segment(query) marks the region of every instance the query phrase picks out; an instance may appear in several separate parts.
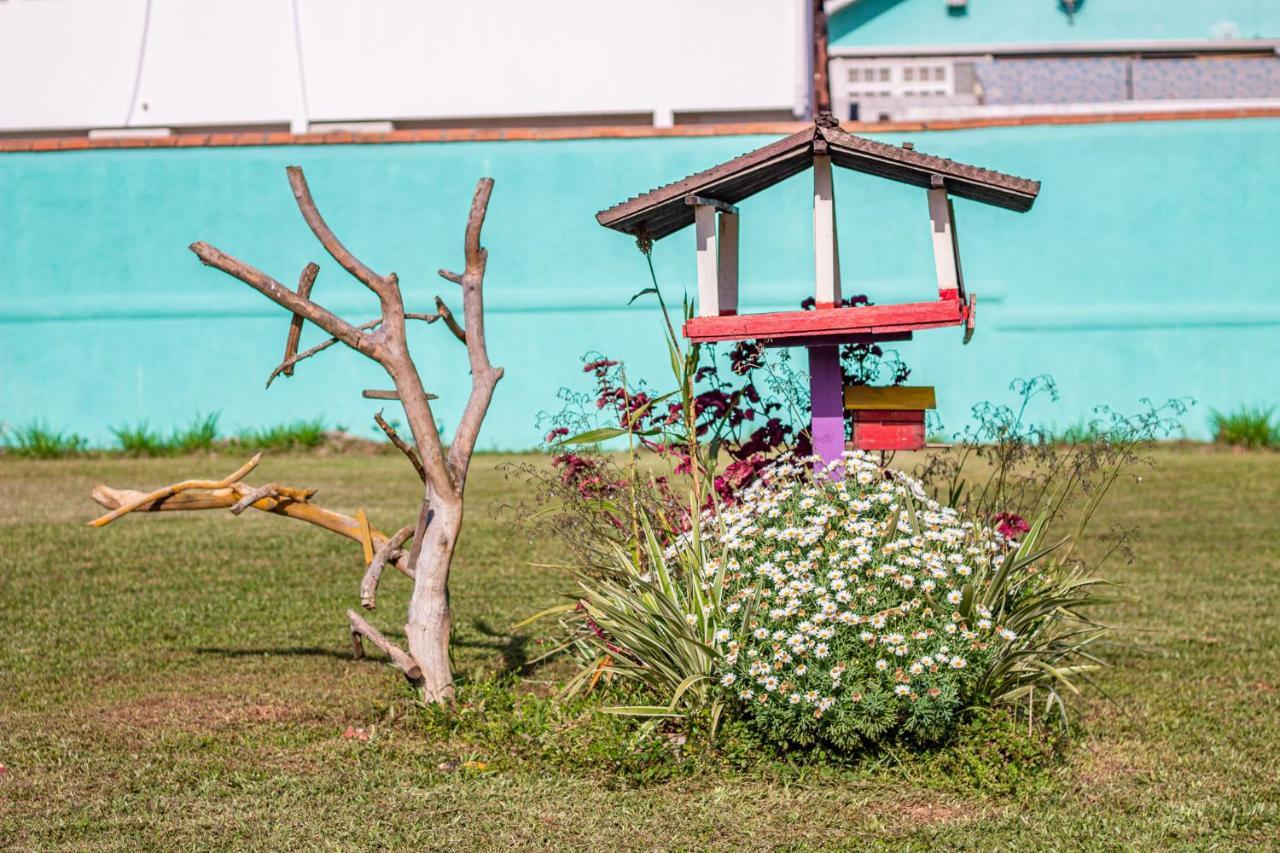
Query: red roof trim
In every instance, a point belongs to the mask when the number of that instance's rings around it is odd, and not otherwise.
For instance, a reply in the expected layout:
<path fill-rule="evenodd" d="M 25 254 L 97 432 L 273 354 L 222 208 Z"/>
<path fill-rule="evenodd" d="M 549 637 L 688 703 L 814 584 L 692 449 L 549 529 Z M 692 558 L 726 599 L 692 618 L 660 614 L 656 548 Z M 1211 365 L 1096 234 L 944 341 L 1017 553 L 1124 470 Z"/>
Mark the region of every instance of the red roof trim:
<path fill-rule="evenodd" d="M 99 150 L 321 144 L 394 144 L 439 142 L 546 141 L 581 139 L 618 139 L 791 134 L 812 125 L 808 122 L 763 122 L 677 126 L 669 129 L 638 126 L 598 126 L 571 128 L 462 128 L 406 130 L 367 134 L 340 133 L 300 134 L 277 132 L 178 133 L 165 137 L 90 140 L 86 135 L 60 136 L 55 134 L 33 138 L 0 138 L 0 153 Z M 841 130 L 858 133 L 892 133 L 959 130 L 977 128 L 1251 118 L 1280 118 L 1280 108 L 1241 108 L 1188 111 L 1166 111 L 1081 115 L 1062 115 L 872 123 L 843 123 Z"/>

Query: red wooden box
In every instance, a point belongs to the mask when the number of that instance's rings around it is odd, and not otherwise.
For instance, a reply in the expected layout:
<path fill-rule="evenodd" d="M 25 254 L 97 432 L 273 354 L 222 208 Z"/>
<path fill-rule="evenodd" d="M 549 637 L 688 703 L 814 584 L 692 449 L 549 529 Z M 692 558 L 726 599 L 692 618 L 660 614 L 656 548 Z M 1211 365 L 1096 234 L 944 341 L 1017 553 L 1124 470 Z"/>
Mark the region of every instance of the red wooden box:
<path fill-rule="evenodd" d="M 879 388 L 867 386 L 856 386 L 845 388 L 845 408 L 853 412 L 853 446 L 860 450 L 916 450 L 925 447 L 925 411 L 936 406 L 933 387 L 899 387 Z"/>
<path fill-rule="evenodd" d="M 925 444 L 925 419 L 923 410 L 866 410 L 854 412 L 853 443 L 855 448 L 862 450 L 914 450 L 923 448 Z"/>

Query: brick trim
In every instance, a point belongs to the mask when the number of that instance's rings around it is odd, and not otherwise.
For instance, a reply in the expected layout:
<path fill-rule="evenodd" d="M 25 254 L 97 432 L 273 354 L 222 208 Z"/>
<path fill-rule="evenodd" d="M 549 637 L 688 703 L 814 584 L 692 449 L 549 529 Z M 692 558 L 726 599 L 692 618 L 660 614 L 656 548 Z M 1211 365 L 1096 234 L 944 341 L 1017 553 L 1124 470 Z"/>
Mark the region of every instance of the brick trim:
<path fill-rule="evenodd" d="M 362 134 L 339 132 L 319 134 L 295 134 L 287 132 L 245 132 L 177 133 L 168 137 L 105 139 L 90 139 L 86 136 L 55 136 L 0 140 L 0 153 L 133 149 L 291 145 L 382 144 L 511 141 L 537 141 L 791 134 L 810 126 L 811 122 L 759 122 L 678 126 L 669 128 L 641 126 L 601 126 L 554 128 L 476 128 L 420 129 Z M 841 125 L 842 130 L 858 133 L 890 133 L 957 130 L 974 128 L 1121 123 L 1147 121 L 1166 121 L 1280 117 L 1280 108 L 1242 108 L 1189 111 L 1153 111 L 1134 113 L 1078 114 L 869 123 L 849 122 Z"/>

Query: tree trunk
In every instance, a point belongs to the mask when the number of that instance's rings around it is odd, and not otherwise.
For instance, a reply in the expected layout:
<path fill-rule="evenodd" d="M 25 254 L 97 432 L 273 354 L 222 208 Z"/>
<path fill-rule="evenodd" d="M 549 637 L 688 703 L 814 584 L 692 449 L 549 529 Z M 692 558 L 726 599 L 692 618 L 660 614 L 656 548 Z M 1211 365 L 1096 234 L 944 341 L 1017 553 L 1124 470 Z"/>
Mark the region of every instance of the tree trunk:
<path fill-rule="evenodd" d="M 409 651 L 423 673 L 422 689 L 424 701 L 430 703 L 450 701 L 454 693 L 449 647 L 451 623 L 447 590 L 450 566 L 463 518 L 462 500 L 458 498 L 430 495 L 424 506 L 410 562 L 415 572 L 414 588 L 408 610 L 408 620 L 405 627 Z"/>

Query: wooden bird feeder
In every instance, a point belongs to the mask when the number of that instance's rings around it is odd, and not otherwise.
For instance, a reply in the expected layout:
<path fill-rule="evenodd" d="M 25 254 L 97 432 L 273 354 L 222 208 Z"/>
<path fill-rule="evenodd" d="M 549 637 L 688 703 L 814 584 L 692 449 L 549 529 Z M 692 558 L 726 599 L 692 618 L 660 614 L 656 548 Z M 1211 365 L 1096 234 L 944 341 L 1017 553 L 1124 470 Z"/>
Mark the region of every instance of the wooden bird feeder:
<path fill-rule="evenodd" d="M 830 114 L 821 114 L 809 128 L 721 164 L 616 205 L 596 215 L 601 225 L 653 242 L 694 224 L 698 277 L 697 314 L 684 325 L 683 334 L 693 342 L 756 340 L 771 346 L 805 346 L 809 354 L 814 451 L 831 463 L 845 448 L 844 410 L 854 411 L 854 447 L 869 450 L 917 449 L 925 445 L 924 411 L 935 406 L 933 388 L 842 388 L 838 346 L 843 344 L 909 340 L 915 331 L 961 325 L 966 344 L 974 331 L 976 297 L 966 291 L 960 261 L 951 196 L 957 196 L 1019 212 L 1029 211 L 1039 191 L 1040 183 L 916 152 L 912 145 L 892 146 L 844 132 Z M 938 290 L 937 300 L 899 304 L 843 307 L 832 166 L 839 166 L 925 189 Z M 812 166 L 814 186 L 815 309 L 739 315 L 739 211 L 735 204 Z"/>

